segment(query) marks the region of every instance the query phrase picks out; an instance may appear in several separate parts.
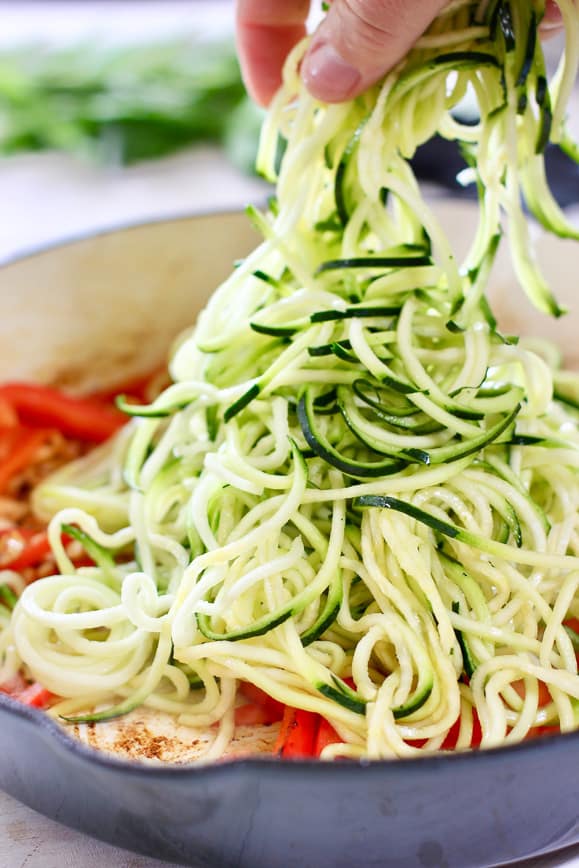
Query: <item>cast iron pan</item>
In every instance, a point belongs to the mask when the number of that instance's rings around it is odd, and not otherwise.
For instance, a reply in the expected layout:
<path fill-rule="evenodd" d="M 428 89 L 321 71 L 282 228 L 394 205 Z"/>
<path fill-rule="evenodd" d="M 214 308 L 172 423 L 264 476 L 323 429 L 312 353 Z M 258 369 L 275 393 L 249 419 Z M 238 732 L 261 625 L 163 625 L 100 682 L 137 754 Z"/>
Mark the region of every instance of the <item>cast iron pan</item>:
<path fill-rule="evenodd" d="M 43 713 L 20 705 L 6 696 L 0 696 L 0 787 L 25 804 L 58 821 L 115 845 L 198 868 L 400 868 L 407 865 L 422 868 L 480 868 L 579 842 L 579 733 L 556 736 L 520 745 L 472 753 L 393 761 L 341 763 L 285 762 L 264 759 L 242 760 L 205 766 L 151 766 L 109 758 L 74 741 Z"/>

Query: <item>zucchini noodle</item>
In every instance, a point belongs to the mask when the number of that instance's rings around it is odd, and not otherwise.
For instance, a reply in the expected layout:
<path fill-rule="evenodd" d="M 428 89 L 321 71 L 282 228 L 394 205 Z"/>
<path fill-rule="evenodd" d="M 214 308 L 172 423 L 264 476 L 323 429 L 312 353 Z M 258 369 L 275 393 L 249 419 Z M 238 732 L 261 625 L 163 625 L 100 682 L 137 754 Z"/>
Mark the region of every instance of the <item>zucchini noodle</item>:
<path fill-rule="evenodd" d="M 257 167 L 278 186 L 267 213 L 248 209 L 265 240 L 213 295 L 195 328 L 176 347 L 170 367 L 173 384 L 149 406 L 123 405 L 134 421 L 115 441 L 39 486 L 35 509 L 47 519 L 60 574 L 27 586 L 0 641 L 7 667 L 14 669 L 14 649 L 32 676 L 63 699 L 50 712 L 73 721 L 108 720 L 144 703 L 196 728 L 220 724 L 209 757 L 219 757 L 233 735 L 237 682 L 249 681 L 283 704 L 319 713 L 333 725 L 343 743 L 327 747 L 322 756 L 386 758 L 439 750 L 452 728 L 459 726 L 457 748 L 470 747 L 475 715 L 481 722 L 483 747 L 519 741 L 540 725 L 571 731 L 579 722 L 578 636 L 564 624 L 579 616 L 579 376 L 558 369 L 558 354 L 540 343 L 501 335 L 485 292 L 505 222 L 517 279 L 539 310 L 562 314 L 532 254 L 523 202 L 545 228 L 563 237 L 578 238 L 546 186 L 543 155 L 547 142 L 566 142 L 565 103 L 577 71 L 579 14 L 572 0 L 560 0 L 567 35 L 566 51 L 550 88 L 537 31 L 545 6 L 540 0 L 473 3 L 452 2 L 402 63 L 379 84 L 346 105 L 322 105 L 304 90 L 297 71 L 308 42 L 294 49 L 263 130 Z M 465 261 L 460 264 L 433 210 L 423 198 L 407 159 L 435 133 L 460 141 L 480 203 L 478 228 Z M 96 565 L 75 569 L 60 542 L 63 528 L 72 528 Z M 479 101 L 480 121 L 464 126 L 453 111 L 467 90 Z"/>

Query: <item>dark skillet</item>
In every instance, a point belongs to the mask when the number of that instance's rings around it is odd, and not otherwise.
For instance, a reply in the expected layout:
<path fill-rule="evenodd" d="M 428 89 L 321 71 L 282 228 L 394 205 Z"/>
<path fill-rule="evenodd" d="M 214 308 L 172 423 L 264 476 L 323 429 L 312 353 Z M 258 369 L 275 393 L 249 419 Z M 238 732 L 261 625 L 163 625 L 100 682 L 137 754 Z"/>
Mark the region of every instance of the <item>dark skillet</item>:
<path fill-rule="evenodd" d="M 422 868 L 480 868 L 579 842 L 579 733 L 550 737 L 516 746 L 473 753 L 394 761 L 335 764 L 246 760 L 201 767 L 166 767 L 141 765 L 110 758 L 74 741 L 44 714 L 0 695 L 0 787 L 25 804 L 62 823 L 113 844 L 183 864 L 211 868 L 379 868 L 407 866 Z"/>

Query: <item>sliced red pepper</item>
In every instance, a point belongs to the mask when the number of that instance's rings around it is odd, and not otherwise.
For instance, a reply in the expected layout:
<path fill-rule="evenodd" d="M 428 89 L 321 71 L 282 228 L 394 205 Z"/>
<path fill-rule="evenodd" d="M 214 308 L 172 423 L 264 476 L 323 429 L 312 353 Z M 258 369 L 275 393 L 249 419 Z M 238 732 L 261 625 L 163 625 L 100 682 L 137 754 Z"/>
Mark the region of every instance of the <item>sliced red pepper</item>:
<path fill-rule="evenodd" d="M 0 685 L 0 691 L 29 706 L 39 708 L 46 708 L 51 704 L 56 696 L 37 682 L 30 683 L 25 680 L 21 673 L 17 673 L 12 678 Z"/>
<path fill-rule="evenodd" d="M 4 427 L 0 428 L 0 463 L 4 461 L 13 451 L 17 446 L 22 434 L 22 428 L 18 422 L 17 426 Z"/>
<path fill-rule="evenodd" d="M 331 725 L 321 715 L 285 706 L 280 732 L 273 752 L 285 758 L 303 758 L 318 757 L 326 744 L 342 743 L 342 740 Z M 343 679 L 353 689 L 357 689 L 352 678 Z M 272 701 L 269 696 L 268 701 Z"/>
<path fill-rule="evenodd" d="M 460 732 L 461 721 L 459 716 L 448 732 L 440 748 L 442 750 L 448 751 L 455 750 L 456 748 Z M 479 747 L 482 739 L 482 731 L 479 718 L 476 711 L 473 708 L 473 725 L 470 745 L 468 746 L 472 749 Z M 428 740 L 425 739 L 407 740 L 408 745 L 419 748 L 424 746 Z"/>
<path fill-rule="evenodd" d="M 92 397 L 104 402 L 112 403 L 117 396 L 121 395 L 136 399 L 141 403 L 146 403 L 148 399 L 147 393 L 154 379 L 161 374 L 161 368 L 144 376 L 137 377 L 111 388 L 94 393 Z"/>
<path fill-rule="evenodd" d="M 85 567 L 91 567 L 95 566 L 95 562 L 90 556 L 84 553 L 78 557 L 69 557 L 74 567 L 77 569 Z"/>
<path fill-rule="evenodd" d="M 268 725 L 281 721 L 283 717 L 285 706 L 271 697 L 266 692 L 249 682 L 239 682 L 239 693 L 247 699 L 248 703 L 238 707 L 235 711 L 235 724 L 240 726 L 249 725 Z"/>
<path fill-rule="evenodd" d="M 0 463 L 0 493 L 5 491 L 12 478 L 18 473 L 32 464 L 36 453 L 52 433 L 46 430 L 35 430 L 19 429 L 20 433 L 14 446 L 7 456 Z"/>
<path fill-rule="evenodd" d="M 287 705 L 284 710 L 281 726 L 274 748 L 274 753 L 280 755 L 281 755 L 283 748 L 288 737 L 291 727 L 295 722 L 296 709 Z"/>
<path fill-rule="evenodd" d="M 560 727 L 556 724 L 550 724 L 531 728 L 525 737 L 525 740 L 556 734 L 560 732 Z M 538 705 L 540 709 L 552 702 L 552 697 L 548 687 L 544 682 L 538 681 Z M 512 684 L 513 687 L 520 696 L 524 699 L 525 693 L 524 681 L 520 680 Z M 569 626 L 569 621 L 565 623 Z"/>
<path fill-rule="evenodd" d="M 47 531 L 38 531 L 26 528 L 12 528 L 0 532 L 0 569 L 10 569 L 16 572 L 21 572 L 27 568 L 40 566 L 52 552 Z M 83 551 L 79 556 L 71 558 L 73 564 L 76 568 L 94 565 L 94 561 Z M 17 547 L 17 553 L 12 557 L 10 553 L 10 543 L 12 539 Z M 61 538 L 65 546 L 72 542 L 71 537 L 63 534 Z"/>
<path fill-rule="evenodd" d="M 579 637 L 579 618 L 570 618 L 565 620 L 564 625 L 574 632 Z M 579 667 L 579 651 L 575 643 L 576 651 L 576 659 Z"/>
<path fill-rule="evenodd" d="M 320 718 L 318 714 L 288 707 L 285 709 L 279 736 L 273 751 L 284 758 L 309 758 L 314 756 L 314 750 Z"/>
<path fill-rule="evenodd" d="M 251 703 L 263 706 L 271 710 L 271 712 L 279 714 L 278 720 L 282 719 L 285 707 L 284 704 L 276 700 L 268 694 L 250 682 L 240 682 L 239 687 L 239 692 Z"/>
<path fill-rule="evenodd" d="M 13 407 L 5 400 L 0 400 L 0 429 L 5 430 L 13 429 L 19 426 L 19 419 L 17 414 Z"/>
<path fill-rule="evenodd" d="M 546 736 L 551 736 L 560 733 L 560 727 L 556 725 L 546 726 L 531 727 L 524 739 L 531 739 L 538 738 Z"/>
<path fill-rule="evenodd" d="M 22 692 L 16 694 L 15 698 L 24 704 L 33 707 L 43 709 L 49 706 L 55 698 L 53 694 L 37 682 L 28 685 Z"/>
<path fill-rule="evenodd" d="M 471 748 L 475 748 L 480 747 L 482 740 L 482 729 L 479 717 L 475 709 L 473 709 L 473 727 L 471 739 Z"/>
<path fill-rule="evenodd" d="M 24 528 L 4 530 L 0 535 L 0 568 L 13 570 L 18 572 L 28 567 L 35 566 L 43 562 L 46 557 L 50 552 L 50 546 L 47 531 L 36 531 Z M 17 548 L 18 553 L 13 556 L 9 555 L 12 540 Z"/>
<path fill-rule="evenodd" d="M 15 697 L 20 693 L 22 693 L 28 686 L 28 684 L 20 673 L 16 673 L 13 677 L 0 684 L 0 692 Z"/>
<path fill-rule="evenodd" d="M 540 681 L 538 683 L 538 705 L 540 709 L 548 704 L 553 700 L 547 686 L 544 682 Z M 525 698 L 525 685 L 523 680 L 512 682 L 512 686 L 521 698 Z"/>
<path fill-rule="evenodd" d="M 455 722 L 448 732 L 441 746 L 441 750 L 452 750 L 456 749 L 457 742 L 459 737 L 461 721 L 460 717 Z M 474 722 L 473 724 L 473 735 L 474 733 Z"/>
<path fill-rule="evenodd" d="M 325 718 L 321 718 L 318 728 L 314 749 L 314 755 L 318 757 L 320 756 L 324 748 L 332 744 L 343 743 L 341 738 L 333 727 Z"/>
<path fill-rule="evenodd" d="M 94 399 L 73 397 L 47 386 L 23 383 L 11 383 L 0 386 L 0 400 L 9 404 L 18 414 L 22 422 L 33 426 L 54 427 L 67 436 L 94 443 L 103 442 L 109 438 L 127 422 L 127 417 L 115 408 Z"/>
<path fill-rule="evenodd" d="M 236 726 L 249 726 L 268 725 L 279 722 L 283 716 L 283 712 L 276 709 L 272 709 L 265 705 L 254 703 L 249 703 L 235 708 L 235 715 L 234 717 Z"/>

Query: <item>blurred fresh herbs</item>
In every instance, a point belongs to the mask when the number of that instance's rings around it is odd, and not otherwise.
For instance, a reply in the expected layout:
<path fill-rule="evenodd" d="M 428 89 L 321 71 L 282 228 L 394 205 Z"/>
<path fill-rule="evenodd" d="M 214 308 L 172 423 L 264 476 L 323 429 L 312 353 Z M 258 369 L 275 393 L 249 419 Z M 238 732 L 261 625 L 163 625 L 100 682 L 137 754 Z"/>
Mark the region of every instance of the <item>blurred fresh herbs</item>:
<path fill-rule="evenodd" d="M 64 150 L 106 163 L 123 164 L 160 157 L 196 142 L 209 141 L 222 143 L 234 163 L 249 172 L 253 169 L 261 112 L 246 97 L 232 43 L 184 41 L 105 49 L 88 44 L 69 49 L 51 50 L 36 46 L 0 53 L 0 154 L 39 150 Z"/>

